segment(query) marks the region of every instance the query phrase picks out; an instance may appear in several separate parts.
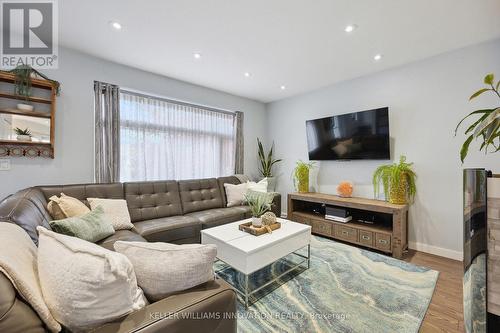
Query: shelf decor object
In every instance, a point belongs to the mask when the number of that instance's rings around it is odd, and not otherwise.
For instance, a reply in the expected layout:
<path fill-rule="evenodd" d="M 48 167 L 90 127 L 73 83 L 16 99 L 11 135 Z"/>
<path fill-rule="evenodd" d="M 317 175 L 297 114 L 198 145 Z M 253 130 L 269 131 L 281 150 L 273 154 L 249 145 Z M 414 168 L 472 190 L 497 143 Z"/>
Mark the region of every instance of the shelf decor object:
<path fill-rule="evenodd" d="M 310 171 L 314 166 L 314 162 L 306 162 L 299 160 L 297 163 L 292 175 L 295 187 L 299 193 L 305 193 L 309 192 L 309 179 Z"/>
<path fill-rule="evenodd" d="M 56 103 L 56 97 L 59 93 L 59 82 L 49 79 L 34 69 L 25 66 L 11 71 L 0 71 L 0 157 L 35 157 L 54 158 L 54 138 Z M 16 129 L 29 129 L 29 140 L 23 136 L 16 134 Z"/>

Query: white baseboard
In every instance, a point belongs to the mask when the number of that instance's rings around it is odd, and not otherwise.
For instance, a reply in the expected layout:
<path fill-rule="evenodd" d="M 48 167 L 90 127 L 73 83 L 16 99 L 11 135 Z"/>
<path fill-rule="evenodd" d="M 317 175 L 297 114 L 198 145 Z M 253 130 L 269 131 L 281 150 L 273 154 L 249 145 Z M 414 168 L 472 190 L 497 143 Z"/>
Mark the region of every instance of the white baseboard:
<path fill-rule="evenodd" d="M 455 260 L 462 261 L 463 259 L 463 252 L 451 250 L 439 247 L 421 243 L 413 242 L 409 241 L 408 246 L 409 248 L 415 250 L 428 253 L 439 256 L 444 257 Z M 287 212 L 281 212 L 281 218 L 287 218 Z"/>
<path fill-rule="evenodd" d="M 413 242 L 410 241 L 408 245 L 410 249 L 428 253 L 439 256 L 449 258 L 455 260 L 462 261 L 463 259 L 463 252 L 447 249 L 439 247 L 421 243 Z"/>

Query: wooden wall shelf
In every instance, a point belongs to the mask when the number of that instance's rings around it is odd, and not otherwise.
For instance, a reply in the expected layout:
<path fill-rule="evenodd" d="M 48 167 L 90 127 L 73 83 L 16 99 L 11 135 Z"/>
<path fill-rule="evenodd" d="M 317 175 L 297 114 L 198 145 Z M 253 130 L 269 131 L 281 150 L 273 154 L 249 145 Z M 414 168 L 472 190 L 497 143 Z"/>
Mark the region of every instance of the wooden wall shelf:
<path fill-rule="evenodd" d="M 367 247 L 391 254 L 396 258 L 401 258 L 408 245 L 408 239 L 407 235 L 408 225 L 408 205 L 396 205 L 384 201 L 361 198 L 344 198 L 333 195 L 317 193 L 293 193 L 288 195 L 288 207 L 287 218 L 293 221 L 306 224 L 311 225 L 313 234 L 324 236 Z M 381 224 L 367 224 L 354 220 L 346 223 L 342 223 L 325 219 L 324 215 L 318 213 L 314 213 L 303 208 L 307 207 L 307 203 L 321 204 L 354 209 L 362 211 L 387 214 L 392 217 L 392 221 L 391 225 Z"/>
<path fill-rule="evenodd" d="M 2 91 L 0 91 L 0 114 L 8 114 L 32 117 L 45 118 L 50 120 L 50 143 L 33 142 L 29 142 L 10 140 L 0 140 L 0 157 L 8 156 L 13 157 L 41 157 L 54 158 L 54 146 L 56 99 L 57 90 L 56 83 L 47 80 L 36 78 L 31 79 L 31 87 L 50 91 L 50 98 L 44 97 L 42 91 L 35 91 L 32 93 L 42 94 L 42 96 L 31 96 L 27 98 L 13 93 L 15 90 L 15 75 L 7 72 L 0 72 L 0 82 L 8 83 L 2 85 Z M 48 105 L 48 112 L 32 111 L 27 111 L 11 108 L 12 103 L 6 100 L 16 100 L 35 103 L 40 103 Z"/>

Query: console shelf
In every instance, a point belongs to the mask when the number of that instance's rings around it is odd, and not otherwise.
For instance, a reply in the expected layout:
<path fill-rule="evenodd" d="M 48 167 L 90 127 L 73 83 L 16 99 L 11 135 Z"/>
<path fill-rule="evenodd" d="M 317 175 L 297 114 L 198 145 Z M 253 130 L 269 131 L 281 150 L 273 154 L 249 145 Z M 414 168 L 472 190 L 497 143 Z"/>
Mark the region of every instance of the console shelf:
<path fill-rule="evenodd" d="M 293 221 L 311 225 L 312 233 L 379 250 L 391 254 L 396 258 L 401 258 L 407 246 L 408 206 L 392 204 L 384 201 L 361 198 L 344 198 L 333 195 L 317 193 L 293 193 L 288 195 L 288 211 L 287 218 Z M 342 223 L 325 219 L 324 214 L 307 210 L 312 205 L 328 205 L 352 209 L 371 214 L 379 214 L 389 218 L 389 223 L 382 223 L 366 224 L 355 219 L 346 223 Z"/>

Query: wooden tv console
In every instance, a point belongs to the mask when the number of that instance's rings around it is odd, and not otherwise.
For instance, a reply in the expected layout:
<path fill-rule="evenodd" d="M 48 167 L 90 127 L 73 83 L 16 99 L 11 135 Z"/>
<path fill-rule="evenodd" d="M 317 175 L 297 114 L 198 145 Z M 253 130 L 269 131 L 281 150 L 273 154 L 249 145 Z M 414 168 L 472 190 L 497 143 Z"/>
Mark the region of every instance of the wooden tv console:
<path fill-rule="evenodd" d="M 384 201 L 361 198 L 345 198 L 334 195 L 315 193 L 292 193 L 288 195 L 288 205 L 287 218 L 293 221 L 306 224 L 311 225 L 313 234 L 324 236 L 390 253 L 396 258 L 401 258 L 408 245 L 408 239 L 407 235 L 408 225 L 408 205 L 398 205 L 389 203 Z M 388 214 L 392 215 L 392 223 L 388 224 L 368 224 L 355 220 L 345 223 L 336 222 L 324 218 L 324 215 L 309 211 L 303 207 L 312 204 L 322 204 L 353 209 L 360 211 L 368 212 Z"/>

